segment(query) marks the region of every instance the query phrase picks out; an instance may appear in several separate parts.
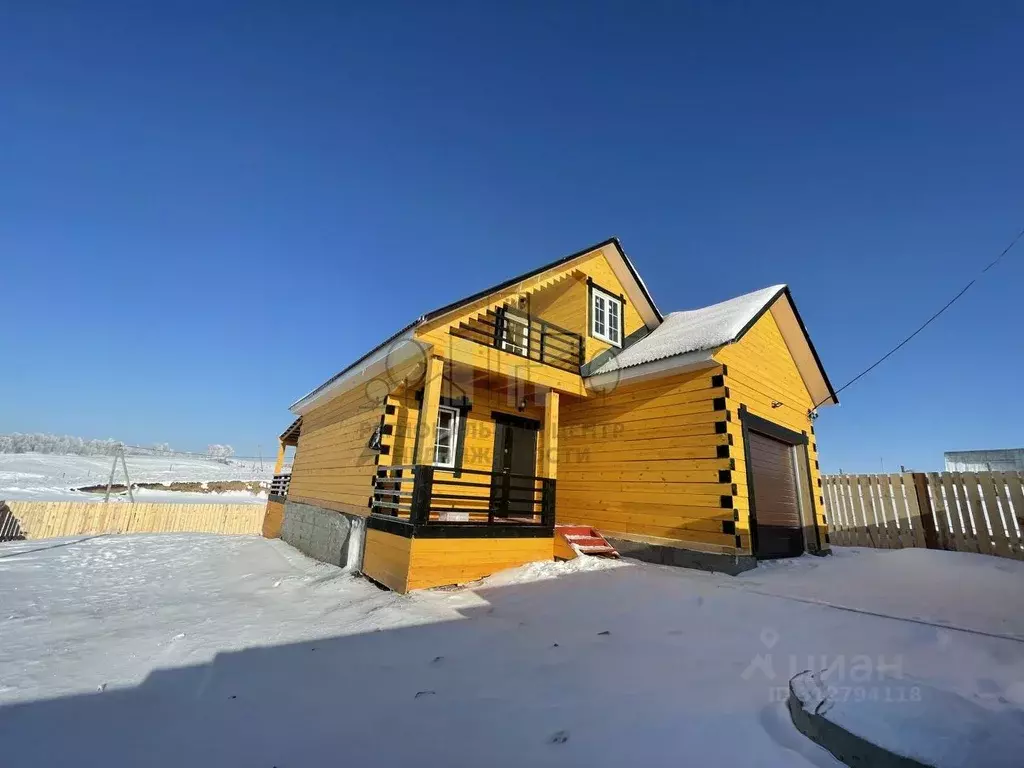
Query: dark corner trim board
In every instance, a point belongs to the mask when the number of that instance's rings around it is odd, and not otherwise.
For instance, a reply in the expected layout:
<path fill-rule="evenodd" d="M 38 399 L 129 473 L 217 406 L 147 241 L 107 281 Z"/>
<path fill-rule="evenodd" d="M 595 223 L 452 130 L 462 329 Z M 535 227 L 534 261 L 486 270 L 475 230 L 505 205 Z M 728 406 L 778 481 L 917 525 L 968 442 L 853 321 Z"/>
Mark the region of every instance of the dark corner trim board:
<path fill-rule="evenodd" d="M 815 494 L 814 481 L 810 465 L 810 453 L 806 448 L 803 452 L 804 457 L 806 474 L 809 486 L 808 491 L 808 496 L 810 500 L 812 517 L 812 522 L 814 529 L 816 544 L 816 553 L 822 550 L 821 534 L 819 529 L 817 505 L 815 501 Z M 804 439 L 807 440 L 807 433 L 803 432 Z M 820 477 L 818 479 L 819 488 L 821 482 Z"/>
<path fill-rule="evenodd" d="M 494 423 L 503 423 L 507 425 L 521 427 L 527 429 L 540 430 L 542 424 L 537 420 L 505 413 L 500 411 L 492 411 L 491 415 Z"/>
<path fill-rule="evenodd" d="M 372 514 L 367 517 L 367 528 L 381 531 L 401 536 L 408 538 L 412 538 L 415 527 L 410 523 L 406 521 L 381 515 Z"/>
<path fill-rule="evenodd" d="M 430 523 L 424 526 L 416 526 L 414 537 L 421 538 L 553 538 L 553 526 L 517 524 Z"/>
<path fill-rule="evenodd" d="M 739 410 L 739 416 L 741 424 L 745 470 L 748 498 L 748 523 L 750 534 L 751 554 L 756 560 L 758 551 L 759 543 L 753 470 L 750 452 L 750 445 L 746 406 L 741 404 Z"/>
<path fill-rule="evenodd" d="M 415 525 L 406 521 L 381 515 L 371 514 L 367 519 L 367 527 L 407 538 L 553 538 L 553 526 L 520 524 L 431 523 L 423 525 Z"/>
<path fill-rule="evenodd" d="M 739 417 L 745 428 L 767 436 L 792 445 L 807 445 L 808 441 L 806 433 L 802 434 L 750 413 L 744 404 L 739 407 Z"/>

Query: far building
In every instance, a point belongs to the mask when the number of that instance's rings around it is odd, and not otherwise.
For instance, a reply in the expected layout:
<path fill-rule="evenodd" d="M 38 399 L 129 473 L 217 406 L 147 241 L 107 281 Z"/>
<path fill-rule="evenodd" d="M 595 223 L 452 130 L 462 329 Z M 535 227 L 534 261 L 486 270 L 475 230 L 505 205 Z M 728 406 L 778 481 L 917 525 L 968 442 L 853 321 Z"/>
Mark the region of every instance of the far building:
<path fill-rule="evenodd" d="M 965 472 L 1002 471 L 1015 472 L 1024 471 L 1024 448 L 1018 449 L 1005 449 L 962 451 L 953 451 L 944 453 L 946 471 Z"/>

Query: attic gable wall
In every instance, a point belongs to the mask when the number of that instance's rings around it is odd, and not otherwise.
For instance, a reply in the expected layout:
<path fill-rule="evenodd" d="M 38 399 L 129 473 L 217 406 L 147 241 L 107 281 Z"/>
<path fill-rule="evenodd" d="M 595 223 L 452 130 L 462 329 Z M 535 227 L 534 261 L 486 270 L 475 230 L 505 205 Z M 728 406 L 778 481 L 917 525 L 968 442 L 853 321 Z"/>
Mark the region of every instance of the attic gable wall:
<path fill-rule="evenodd" d="M 616 295 L 625 295 L 625 290 L 615 275 L 603 248 L 584 255 L 556 269 L 526 281 L 513 288 L 498 292 L 461 308 L 454 313 L 425 324 L 417 329 L 417 337 L 429 343 L 438 341 L 448 334 L 448 330 L 464 322 L 469 322 L 481 314 L 507 304 L 528 306 L 531 316 L 550 322 L 584 337 L 586 354 L 584 358 L 588 361 L 608 348 L 609 344 L 589 336 L 588 294 L 587 277 L 591 278 L 597 285 Z M 634 304 L 627 298 L 624 310 L 624 335 L 628 336 L 645 325 Z"/>
<path fill-rule="evenodd" d="M 589 297 L 587 278 L 591 278 L 598 286 L 616 295 L 624 295 L 625 291 L 603 254 L 598 252 L 579 265 L 568 280 L 538 292 L 531 300 L 531 313 L 538 318 L 546 320 L 583 336 L 585 340 L 585 361 L 589 361 L 610 347 L 608 343 L 589 336 Z M 644 324 L 635 306 L 627 299 L 624 308 L 624 337 L 640 329 Z"/>

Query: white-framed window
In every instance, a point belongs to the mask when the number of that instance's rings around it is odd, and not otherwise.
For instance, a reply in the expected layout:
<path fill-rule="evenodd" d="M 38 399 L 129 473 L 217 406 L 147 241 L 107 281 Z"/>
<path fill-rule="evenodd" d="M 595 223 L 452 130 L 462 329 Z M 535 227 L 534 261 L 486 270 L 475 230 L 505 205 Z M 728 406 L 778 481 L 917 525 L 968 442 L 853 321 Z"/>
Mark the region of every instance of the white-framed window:
<path fill-rule="evenodd" d="M 591 289 L 591 335 L 615 346 L 621 346 L 622 324 L 622 300 L 596 288 Z"/>
<path fill-rule="evenodd" d="M 434 457 L 434 465 L 439 467 L 454 468 L 456 456 L 459 426 L 459 410 L 446 406 L 439 406 L 435 436 Z"/>
<path fill-rule="evenodd" d="M 529 322 L 527 317 L 515 311 L 505 310 L 502 336 L 502 349 L 520 355 L 527 356 L 529 348 Z"/>

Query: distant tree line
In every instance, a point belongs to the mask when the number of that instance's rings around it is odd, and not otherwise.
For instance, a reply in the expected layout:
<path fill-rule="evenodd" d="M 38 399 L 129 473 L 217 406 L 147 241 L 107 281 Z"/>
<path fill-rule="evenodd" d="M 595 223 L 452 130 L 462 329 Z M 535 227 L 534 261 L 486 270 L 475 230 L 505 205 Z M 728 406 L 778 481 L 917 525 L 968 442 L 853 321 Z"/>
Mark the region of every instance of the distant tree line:
<path fill-rule="evenodd" d="M 85 439 L 80 437 L 42 433 L 14 433 L 0 435 L 0 454 L 29 453 L 57 454 L 91 456 L 111 456 L 121 449 L 128 455 L 172 455 L 186 453 L 174 451 L 168 443 L 157 443 L 149 447 L 128 445 L 113 439 Z M 206 456 L 224 461 L 234 455 L 234 448 L 229 445 L 213 444 L 208 446 Z"/>

